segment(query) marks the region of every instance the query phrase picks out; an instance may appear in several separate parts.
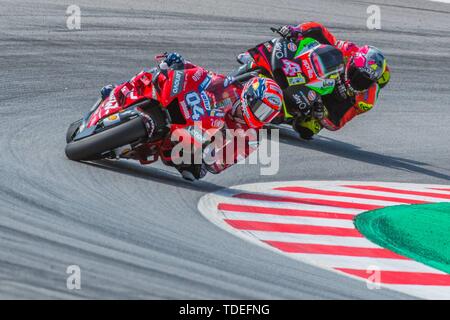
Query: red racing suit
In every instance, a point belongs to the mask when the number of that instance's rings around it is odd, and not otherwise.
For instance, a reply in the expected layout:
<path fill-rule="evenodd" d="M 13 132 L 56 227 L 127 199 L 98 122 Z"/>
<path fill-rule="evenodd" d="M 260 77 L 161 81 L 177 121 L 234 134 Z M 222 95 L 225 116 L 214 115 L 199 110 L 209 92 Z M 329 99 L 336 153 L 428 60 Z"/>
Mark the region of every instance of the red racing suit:
<path fill-rule="evenodd" d="M 208 97 L 212 108 L 216 110 L 217 105 L 220 104 L 222 98 L 229 98 L 233 106 L 224 114 L 223 121 L 223 128 L 215 134 L 220 135 L 220 139 L 213 139 L 209 146 L 209 150 L 216 149 L 213 153 L 218 155 L 212 163 L 205 162 L 207 170 L 213 174 L 217 174 L 248 157 L 252 153 L 257 150 L 258 144 L 258 131 L 263 127 L 251 127 L 245 122 L 242 114 L 240 97 L 243 89 L 243 85 L 236 83 L 226 84 L 227 79 L 225 76 L 211 72 L 208 72 L 212 79 L 210 84 L 204 91 Z M 187 61 L 184 64 L 184 69 L 198 68 L 197 66 Z M 213 137 L 218 138 L 218 136 Z"/>
<path fill-rule="evenodd" d="M 380 88 L 379 84 L 375 83 L 366 91 L 350 95 L 345 99 L 336 96 L 339 94 L 336 92 L 330 95 L 322 97 L 328 113 L 321 121 L 321 125 L 330 130 L 337 130 L 341 128 L 348 122 L 358 115 L 366 112 L 372 109 L 376 102 Z M 310 37 L 321 43 L 331 45 L 340 50 L 343 53 L 345 64 L 348 60 L 359 49 L 355 44 L 349 41 L 337 40 L 335 36 L 323 25 L 316 22 L 307 22 L 294 27 L 293 29 L 300 32 L 299 37 Z"/>
<path fill-rule="evenodd" d="M 235 164 L 245 159 L 258 148 L 258 131 L 263 127 L 252 128 L 244 121 L 240 107 L 240 102 L 238 99 L 230 111 L 226 113 L 224 118 L 225 122 L 222 132 L 223 143 L 218 145 L 215 141 L 211 144 L 217 150 L 222 148 L 221 155 L 214 163 L 207 164 L 207 170 L 212 173 L 216 174 L 221 172 Z"/>

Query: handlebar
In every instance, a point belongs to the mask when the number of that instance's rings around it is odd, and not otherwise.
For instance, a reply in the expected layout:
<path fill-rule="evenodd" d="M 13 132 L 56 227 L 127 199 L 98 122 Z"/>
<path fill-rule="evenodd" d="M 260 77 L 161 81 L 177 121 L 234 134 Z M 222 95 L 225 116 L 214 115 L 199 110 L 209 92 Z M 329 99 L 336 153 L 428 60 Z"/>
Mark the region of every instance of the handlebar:
<path fill-rule="evenodd" d="M 286 37 L 280 32 L 280 28 L 278 28 L 270 27 L 270 30 L 275 33 L 276 33 L 281 36 L 281 37 L 286 39 L 289 40 L 294 40 L 290 37 Z M 301 36 L 302 34 L 301 32 L 297 31 L 297 36 Z"/>
<path fill-rule="evenodd" d="M 278 28 L 270 27 L 270 30 L 275 33 L 277 33 L 281 36 L 283 37 L 283 35 L 281 34 L 279 29 Z"/>
<path fill-rule="evenodd" d="M 159 54 L 154 56 L 154 59 L 159 62 L 161 60 L 167 57 L 167 53 L 163 53 L 165 54 Z"/>

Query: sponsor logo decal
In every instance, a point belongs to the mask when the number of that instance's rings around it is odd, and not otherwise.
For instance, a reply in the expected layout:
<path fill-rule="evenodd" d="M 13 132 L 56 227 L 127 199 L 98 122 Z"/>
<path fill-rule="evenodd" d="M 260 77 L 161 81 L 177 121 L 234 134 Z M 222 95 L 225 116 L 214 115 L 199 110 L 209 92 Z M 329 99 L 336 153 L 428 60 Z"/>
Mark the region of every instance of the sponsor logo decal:
<path fill-rule="evenodd" d="M 295 102 L 297 105 L 300 111 L 304 111 L 306 109 L 307 105 L 298 94 L 293 94 L 292 97 L 294 98 Z"/>
<path fill-rule="evenodd" d="M 291 42 L 287 44 L 287 46 L 290 51 L 295 52 L 297 49 L 297 45 L 295 43 Z"/>
<path fill-rule="evenodd" d="M 300 74 L 295 77 L 287 77 L 287 79 L 289 86 L 298 85 L 306 83 L 306 81 L 304 77 Z"/>
<path fill-rule="evenodd" d="M 192 77 L 192 78 L 195 82 L 199 81 L 201 77 L 203 74 L 203 70 L 199 68 L 194 74 Z"/>
<path fill-rule="evenodd" d="M 218 112 L 216 111 L 220 110 L 222 111 L 224 110 L 232 105 L 232 100 L 229 98 L 227 98 L 215 104 L 214 109 L 216 110 L 212 110 L 210 113 L 212 116 L 214 111 Z"/>
<path fill-rule="evenodd" d="M 157 93 L 156 88 L 154 85 L 152 88 L 152 97 L 154 100 L 158 100 L 158 96 Z"/>
<path fill-rule="evenodd" d="M 211 126 L 216 128 L 220 128 L 223 127 L 224 123 L 225 122 L 221 119 L 215 118 L 216 119 L 211 119 Z"/>
<path fill-rule="evenodd" d="M 335 80 L 331 79 L 327 79 L 323 81 L 323 87 L 331 87 L 335 85 Z"/>
<path fill-rule="evenodd" d="M 271 43 L 269 42 L 265 42 L 264 45 L 269 53 L 272 52 L 273 47 Z"/>
<path fill-rule="evenodd" d="M 267 98 L 271 103 L 278 106 L 281 105 L 281 101 L 280 101 L 279 97 L 275 96 L 276 95 L 269 94 Z"/>
<path fill-rule="evenodd" d="M 301 72 L 301 68 L 299 64 L 296 63 L 286 59 L 283 59 L 282 61 L 283 65 L 283 69 L 282 67 L 284 74 L 288 77 L 293 77 L 297 75 Z"/>
<path fill-rule="evenodd" d="M 130 90 L 127 85 L 124 85 L 120 90 L 125 97 L 130 91 Z"/>
<path fill-rule="evenodd" d="M 204 110 L 201 104 L 201 99 L 197 92 L 191 92 L 186 95 L 185 99 L 187 106 L 189 106 L 192 111 L 192 117 L 191 115 L 192 120 L 197 121 L 204 115 Z"/>
<path fill-rule="evenodd" d="M 313 71 L 311 66 L 309 62 L 307 60 L 303 60 L 302 62 L 303 66 L 306 71 L 308 78 L 310 78 L 311 79 L 314 75 L 314 71 Z"/>
<path fill-rule="evenodd" d="M 148 86 L 151 82 L 151 80 L 144 74 L 143 73 L 140 79 L 142 83 L 146 86 Z"/>
<path fill-rule="evenodd" d="M 116 123 L 120 122 L 120 117 L 116 114 L 114 114 L 109 116 L 103 120 L 103 125 L 105 126 L 109 126 Z"/>
<path fill-rule="evenodd" d="M 278 59 L 282 59 L 282 58 L 287 56 L 287 50 L 286 46 L 279 42 L 278 41 L 275 45 L 275 55 Z"/>
<path fill-rule="evenodd" d="M 366 111 L 370 110 L 373 106 L 372 104 L 369 104 L 362 101 L 361 100 L 358 104 L 359 109 L 363 110 L 361 111 Z"/>
<path fill-rule="evenodd" d="M 180 107 L 184 117 L 186 118 L 184 119 L 190 119 L 190 113 L 185 102 L 183 101 L 180 102 Z"/>
<path fill-rule="evenodd" d="M 175 96 L 179 94 L 182 90 L 184 79 L 184 71 L 182 71 L 176 70 L 174 73 L 172 87 L 171 92 L 171 96 Z"/>
<path fill-rule="evenodd" d="M 314 101 L 316 99 L 317 95 L 313 90 L 310 90 L 308 93 L 308 98 L 310 101 Z"/>
<path fill-rule="evenodd" d="M 224 88 L 227 88 L 230 84 L 234 82 L 234 78 L 231 76 L 227 76 L 225 80 L 224 81 Z"/>
<path fill-rule="evenodd" d="M 210 75 L 207 75 L 204 80 L 203 80 L 199 86 L 199 91 L 203 91 L 204 90 L 210 85 L 211 81 L 212 80 Z"/>
<path fill-rule="evenodd" d="M 204 106 L 206 110 L 210 111 L 211 109 L 210 99 L 209 98 L 205 91 L 202 91 L 200 94 L 203 101 Z"/>
<path fill-rule="evenodd" d="M 225 112 L 224 114 L 223 110 L 221 110 L 215 109 L 211 111 L 210 114 L 211 117 L 218 117 L 220 118 L 225 116 Z"/>

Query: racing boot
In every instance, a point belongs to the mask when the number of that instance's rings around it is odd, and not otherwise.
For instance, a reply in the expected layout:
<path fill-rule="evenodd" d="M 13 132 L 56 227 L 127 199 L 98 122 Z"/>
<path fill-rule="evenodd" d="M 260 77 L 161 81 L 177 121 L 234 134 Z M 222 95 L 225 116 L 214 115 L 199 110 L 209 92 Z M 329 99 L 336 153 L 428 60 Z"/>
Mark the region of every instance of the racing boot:
<path fill-rule="evenodd" d="M 202 179 L 207 174 L 207 170 L 204 164 L 194 164 L 190 165 L 180 165 L 176 166 L 176 168 L 181 174 L 184 179 L 189 181 L 193 181 Z"/>

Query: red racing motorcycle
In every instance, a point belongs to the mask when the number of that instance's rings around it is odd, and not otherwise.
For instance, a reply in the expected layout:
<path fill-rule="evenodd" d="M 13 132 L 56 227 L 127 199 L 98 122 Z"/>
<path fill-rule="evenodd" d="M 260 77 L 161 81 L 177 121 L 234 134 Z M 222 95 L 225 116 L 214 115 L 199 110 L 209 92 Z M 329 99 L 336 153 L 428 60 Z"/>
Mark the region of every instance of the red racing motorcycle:
<path fill-rule="evenodd" d="M 160 62 L 156 68 L 146 71 L 142 71 L 129 81 L 114 88 L 107 98 L 99 100 L 83 118 L 71 124 L 67 131 L 65 153 L 69 159 L 78 161 L 83 160 L 114 159 L 124 158 L 137 160 L 142 164 L 150 164 L 160 159 L 167 165 L 174 165 L 174 156 L 172 152 L 174 146 L 180 142 L 190 146 L 198 147 L 205 144 L 208 136 L 205 132 L 213 134 L 214 130 L 220 130 L 224 125 L 224 117 L 241 94 L 242 86 L 238 84 L 224 85 L 227 77 L 213 73 L 187 62 L 178 68 L 163 68 Z M 155 57 L 161 62 L 164 55 Z"/>

